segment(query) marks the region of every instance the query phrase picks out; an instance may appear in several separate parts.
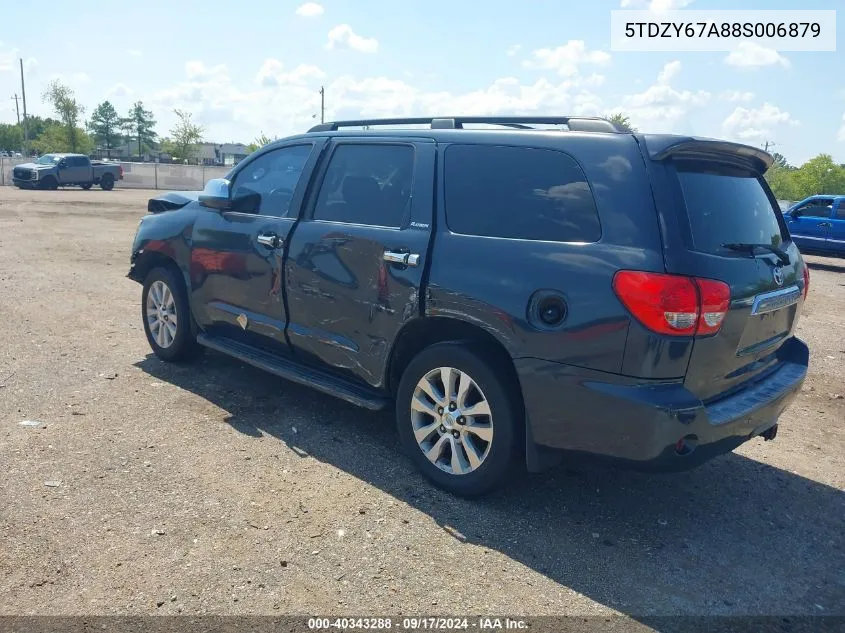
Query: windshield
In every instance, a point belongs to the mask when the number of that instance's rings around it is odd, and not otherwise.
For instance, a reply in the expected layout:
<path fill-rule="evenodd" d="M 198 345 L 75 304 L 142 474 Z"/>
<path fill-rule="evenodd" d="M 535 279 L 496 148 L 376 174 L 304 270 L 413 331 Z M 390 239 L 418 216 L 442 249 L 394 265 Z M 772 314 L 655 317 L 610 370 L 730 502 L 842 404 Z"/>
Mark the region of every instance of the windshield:
<path fill-rule="evenodd" d="M 678 164 L 677 171 L 688 214 L 694 247 L 698 252 L 726 252 L 722 245 L 728 243 L 742 243 L 765 244 L 777 247 L 785 240 L 777 213 L 757 175 L 751 172 L 731 167 Z"/>
<path fill-rule="evenodd" d="M 36 164 L 49 165 L 59 161 L 60 159 L 59 157 L 51 154 L 47 154 L 42 156 L 37 159 Z"/>

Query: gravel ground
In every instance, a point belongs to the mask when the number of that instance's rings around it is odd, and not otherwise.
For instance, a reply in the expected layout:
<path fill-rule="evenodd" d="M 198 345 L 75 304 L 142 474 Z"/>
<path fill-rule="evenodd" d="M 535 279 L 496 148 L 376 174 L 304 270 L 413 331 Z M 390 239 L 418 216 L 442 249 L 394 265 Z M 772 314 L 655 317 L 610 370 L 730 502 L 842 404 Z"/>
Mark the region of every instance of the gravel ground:
<path fill-rule="evenodd" d="M 845 336 L 845 260 L 810 257 L 813 283 L 798 332 L 811 346 L 811 374 L 800 397 L 784 415 L 776 442 L 756 440 L 689 473 L 646 476 L 614 470 L 571 471 L 565 468 L 521 478 L 501 493 L 480 501 L 459 501 L 428 486 L 401 455 L 390 416 L 363 411 L 210 352 L 193 366 L 168 366 L 152 357 L 140 324 L 140 287 L 125 277 L 133 232 L 152 191 L 23 191 L 0 187 L 0 320 L 6 333 L 0 349 L 0 531 L 0 614 L 576 614 L 845 614 Z"/>

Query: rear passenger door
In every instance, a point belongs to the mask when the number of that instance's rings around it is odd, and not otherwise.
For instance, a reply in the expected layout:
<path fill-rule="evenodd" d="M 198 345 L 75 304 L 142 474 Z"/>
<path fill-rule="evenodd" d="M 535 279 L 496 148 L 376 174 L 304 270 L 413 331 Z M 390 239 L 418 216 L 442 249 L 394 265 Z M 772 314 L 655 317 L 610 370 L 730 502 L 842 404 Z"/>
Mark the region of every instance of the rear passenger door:
<path fill-rule="evenodd" d="M 392 345 L 402 325 L 420 314 L 420 296 L 432 227 L 435 143 L 428 139 L 369 139 L 348 137 L 332 142 L 304 216 L 290 237 L 286 267 L 286 287 L 289 315 L 288 337 L 296 353 L 307 360 L 328 365 L 375 388 L 383 386 L 385 364 Z"/>

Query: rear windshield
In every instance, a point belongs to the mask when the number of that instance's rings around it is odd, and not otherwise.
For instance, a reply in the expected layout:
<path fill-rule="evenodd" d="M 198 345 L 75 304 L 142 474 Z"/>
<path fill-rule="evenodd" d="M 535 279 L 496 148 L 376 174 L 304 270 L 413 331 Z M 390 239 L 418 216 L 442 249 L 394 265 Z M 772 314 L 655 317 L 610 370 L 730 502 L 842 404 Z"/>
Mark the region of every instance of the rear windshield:
<path fill-rule="evenodd" d="M 727 166 L 709 166 L 697 164 L 677 164 L 677 173 L 688 213 L 694 248 L 698 251 L 714 253 L 725 252 L 721 245 L 727 243 L 752 243 L 779 246 L 785 238 L 775 210 L 760 181 L 760 177 L 752 172 Z"/>

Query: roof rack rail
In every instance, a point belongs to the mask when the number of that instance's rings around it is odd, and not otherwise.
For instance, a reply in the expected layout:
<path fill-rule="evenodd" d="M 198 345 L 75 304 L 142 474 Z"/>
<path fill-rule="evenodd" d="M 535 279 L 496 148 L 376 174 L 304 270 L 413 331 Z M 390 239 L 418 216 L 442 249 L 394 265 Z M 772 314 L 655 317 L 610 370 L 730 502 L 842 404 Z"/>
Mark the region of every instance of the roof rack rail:
<path fill-rule="evenodd" d="M 431 129 L 463 129 L 464 124 L 488 124 L 526 130 L 536 129 L 530 125 L 567 125 L 570 131 L 620 133 L 625 132 L 611 121 L 598 117 L 564 116 L 457 116 L 453 117 L 421 117 L 370 119 L 337 121 L 322 123 L 311 128 L 309 132 L 337 131 L 342 128 L 372 126 L 421 125 L 429 125 Z"/>

